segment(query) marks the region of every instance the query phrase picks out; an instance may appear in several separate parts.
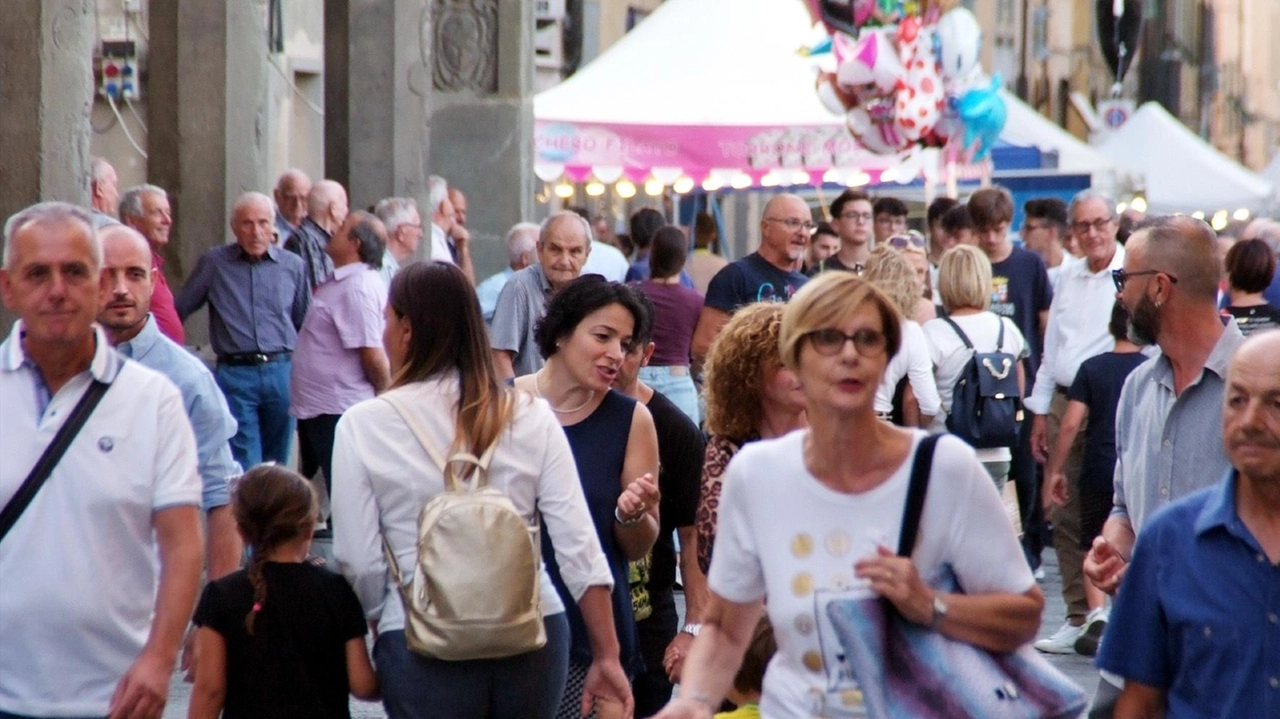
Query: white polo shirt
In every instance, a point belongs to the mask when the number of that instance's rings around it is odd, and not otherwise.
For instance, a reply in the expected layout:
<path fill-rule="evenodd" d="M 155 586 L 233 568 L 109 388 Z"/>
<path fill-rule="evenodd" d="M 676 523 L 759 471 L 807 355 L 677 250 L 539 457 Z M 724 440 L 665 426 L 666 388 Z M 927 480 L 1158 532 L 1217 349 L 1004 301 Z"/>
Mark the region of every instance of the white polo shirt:
<path fill-rule="evenodd" d="M 201 506 L 201 488 L 194 437 L 178 390 L 165 376 L 125 359 L 111 348 L 100 328 L 95 330 L 97 346 L 89 370 L 72 378 L 50 398 L 37 368 L 25 358 L 19 321 L 0 348 L 0 505 L 8 503 L 94 377 L 112 385 L 32 502 L 0 545 L 0 711 L 33 716 L 104 716 L 117 683 L 140 652 L 149 634 L 159 572 L 152 520 L 155 511 L 176 506 Z"/>

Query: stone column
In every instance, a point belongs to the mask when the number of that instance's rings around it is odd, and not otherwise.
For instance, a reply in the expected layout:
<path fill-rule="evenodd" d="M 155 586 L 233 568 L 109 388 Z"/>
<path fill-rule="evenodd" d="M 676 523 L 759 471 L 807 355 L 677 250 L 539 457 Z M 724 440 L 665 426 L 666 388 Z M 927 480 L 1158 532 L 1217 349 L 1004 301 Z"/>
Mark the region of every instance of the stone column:
<path fill-rule="evenodd" d="M 532 217 L 533 209 L 533 8 L 531 0 L 325 0 L 326 93 L 326 174 L 348 186 L 353 207 L 363 207 L 391 194 L 414 197 L 426 210 L 426 179 L 433 174 L 441 175 L 468 195 L 474 259 L 480 276 L 495 271 L 507 263 L 501 240 L 511 225 Z"/>
<path fill-rule="evenodd" d="M 87 206 L 89 199 L 89 151 L 90 133 L 89 116 L 94 85 L 91 62 L 95 37 L 93 7 L 89 0 L 6 0 L 0 18 L 0 222 L 29 205 L 46 200 L 61 200 Z M 6 336 L 16 316 L 0 305 L 0 331 Z"/>
<path fill-rule="evenodd" d="M 148 179 L 169 191 L 174 216 L 173 239 L 166 250 L 166 274 L 175 287 L 181 284 L 205 250 L 230 240 L 230 208 L 238 196 L 249 189 L 269 193 L 273 184 L 268 176 L 268 67 L 265 0 L 239 0 L 224 3 L 201 0 L 151 0 L 149 7 L 148 108 Z M 206 314 L 200 313 L 188 327 L 188 344 L 202 345 L 207 337 Z"/>

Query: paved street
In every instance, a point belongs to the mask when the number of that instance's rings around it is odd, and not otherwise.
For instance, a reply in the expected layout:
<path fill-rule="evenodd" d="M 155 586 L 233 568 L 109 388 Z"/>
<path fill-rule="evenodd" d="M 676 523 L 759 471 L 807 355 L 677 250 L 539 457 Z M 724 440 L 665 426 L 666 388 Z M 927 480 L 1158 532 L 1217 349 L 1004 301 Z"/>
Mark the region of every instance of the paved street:
<path fill-rule="evenodd" d="M 1057 629 L 1064 617 L 1065 607 L 1061 597 L 1061 584 L 1054 553 L 1047 549 L 1044 554 L 1045 579 L 1041 584 L 1047 600 L 1040 636 L 1047 636 Z M 1050 655 L 1050 661 L 1090 693 L 1096 688 L 1097 674 L 1090 664 L 1090 659 L 1075 655 L 1056 656 Z M 183 683 L 179 675 L 175 675 L 171 688 L 170 700 L 164 715 L 165 719 L 178 719 L 185 717 L 190 693 L 190 685 Z M 385 717 L 380 704 L 359 701 L 352 699 L 351 704 L 353 719 L 367 719 Z M 321 541 L 316 543 L 316 551 L 322 554 L 328 551 L 328 542 Z M 683 613 L 683 598 L 678 596 L 678 602 Z"/>

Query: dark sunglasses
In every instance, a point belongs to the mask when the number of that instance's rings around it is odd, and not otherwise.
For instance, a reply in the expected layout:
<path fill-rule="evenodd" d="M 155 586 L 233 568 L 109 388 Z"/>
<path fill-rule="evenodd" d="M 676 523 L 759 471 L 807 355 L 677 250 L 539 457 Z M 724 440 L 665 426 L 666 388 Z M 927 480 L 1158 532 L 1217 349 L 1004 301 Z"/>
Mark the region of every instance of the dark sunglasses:
<path fill-rule="evenodd" d="M 1117 291 L 1122 292 L 1128 280 L 1134 277 L 1162 274 L 1166 275 L 1173 284 L 1177 284 L 1177 277 L 1161 270 L 1145 270 L 1133 272 L 1128 272 L 1122 268 L 1120 269 L 1112 270 L 1111 275 Z"/>
<path fill-rule="evenodd" d="M 883 333 L 873 330 L 864 329 L 858 330 L 853 335 L 847 335 L 838 330 L 829 328 L 812 331 L 805 335 L 816 352 L 824 356 L 833 356 L 840 353 L 847 342 L 852 342 L 859 355 L 866 357 L 877 356 L 885 352 L 887 345 L 887 340 Z"/>
<path fill-rule="evenodd" d="M 891 236 L 887 241 L 890 246 L 899 250 L 904 250 L 913 247 L 923 249 L 926 243 L 924 237 L 916 231 L 909 231 L 911 232 Z"/>

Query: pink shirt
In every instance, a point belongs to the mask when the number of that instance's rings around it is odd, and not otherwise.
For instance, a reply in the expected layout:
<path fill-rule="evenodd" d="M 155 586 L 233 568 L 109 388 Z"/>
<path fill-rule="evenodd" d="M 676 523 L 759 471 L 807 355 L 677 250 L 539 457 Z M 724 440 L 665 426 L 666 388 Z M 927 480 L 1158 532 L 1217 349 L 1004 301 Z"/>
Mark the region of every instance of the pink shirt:
<path fill-rule="evenodd" d="M 176 309 L 173 295 L 163 271 L 164 259 L 157 254 L 152 252 L 153 268 L 157 272 L 151 302 L 151 311 L 155 318 L 161 333 L 180 345 L 184 345 L 184 328 Z"/>
<path fill-rule="evenodd" d="M 291 398 L 290 414 L 303 420 L 324 414 L 339 415 L 356 403 L 375 396 L 374 387 L 368 382 L 360 360 L 360 348 L 382 346 L 387 289 L 378 271 L 363 263 L 353 263 L 337 269 L 331 278 L 316 287 L 293 353 L 290 390 Z"/>

